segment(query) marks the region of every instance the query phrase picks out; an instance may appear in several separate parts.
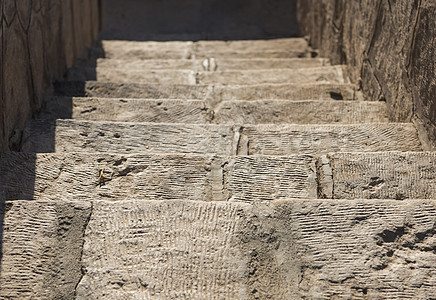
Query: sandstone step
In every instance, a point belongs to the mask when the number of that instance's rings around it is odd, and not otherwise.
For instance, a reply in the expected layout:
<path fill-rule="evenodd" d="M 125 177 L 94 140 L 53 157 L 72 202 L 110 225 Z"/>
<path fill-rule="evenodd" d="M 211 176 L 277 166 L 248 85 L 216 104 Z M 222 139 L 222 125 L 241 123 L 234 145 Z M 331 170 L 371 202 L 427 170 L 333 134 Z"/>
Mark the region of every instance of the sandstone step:
<path fill-rule="evenodd" d="M 126 59 L 122 60 L 114 59 L 98 59 L 96 65 L 91 66 L 70 68 L 67 73 L 67 80 L 74 81 L 96 80 L 97 74 L 104 73 L 106 69 L 113 69 L 125 71 L 130 70 L 140 71 L 159 70 L 191 70 L 196 72 L 215 71 L 244 70 L 286 69 L 292 69 L 320 67 L 329 65 L 327 59 L 314 59 L 316 58 L 307 59 L 300 58 L 292 59 L 217 59 L 212 58 L 201 60 L 177 59 L 168 59 L 164 60 L 160 59 L 144 60 Z"/>
<path fill-rule="evenodd" d="M 104 41 L 102 43 L 106 58 L 113 58 L 120 59 L 125 58 L 130 59 L 134 58 L 139 59 L 190 59 L 193 54 L 193 42 L 181 42 L 177 41 L 165 42 L 146 42 L 124 41 Z"/>
<path fill-rule="evenodd" d="M 75 202 L 63 201 L 59 198 L 54 201 L 22 201 L 2 202 L 0 209 L 2 228 L 1 252 L 2 256 L 1 264 L 0 299 L 74 299 L 76 287 L 82 277 L 82 252 L 84 232 L 91 213 L 91 202 Z"/>
<path fill-rule="evenodd" d="M 181 85 L 165 84 L 159 85 L 153 84 L 121 83 L 86 81 L 87 82 L 79 81 L 75 82 L 71 81 L 62 81 L 54 83 L 54 89 L 57 95 L 70 97 L 75 96 L 122 98 L 177 99 L 212 99 L 216 101 L 227 100 L 253 100 L 276 99 L 303 100 L 329 100 L 333 99 L 338 100 L 355 100 L 360 98 L 355 85 L 351 84 L 273 84 L 230 86 L 204 85 Z"/>
<path fill-rule="evenodd" d="M 169 84 L 211 84 L 234 85 L 243 85 L 273 83 L 271 84 L 288 83 L 313 83 L 317 82 L 322 83 L 348 83 L 343 75 L 342 66 L 328 66 L 326 67 L 295 69 L 278 69 L 256 70 L 230 71 L 202 72 L 197 72 L 190 70 L 155 70 L 125 69 L 97 68 L 96 77 L 97 81 L 128 83 Z"/>
<path fill-rule="evenodd" d="M 58 297 L 84 299 L 127 299 L 133 294 L 138 298 L 207 298 L 246 299 L 254 295 L 261 299 L 283 299 L 306 298 L 327 299 L 339 294 L 345 298 L 365 298 L 384 299 L 388 295 L 400 299 L 414 298 L 418 294 L 423 300 L 433 297 L 436 280 L 434 249 L 436 214 L 436 200 L 333 200 L 291 199 L 253 205 L 230 202 L 201 202 L 185 200 L 158 201 L 134 200 L 95 200 L 91 203 L 66 201 L 59 198 L 54 201 L 11 201 L 6 203 L 1 212 L 4 216 L 0 298 L 54 298 Z"/>
<path fill-rule="evenodd" d="M 246 40 L 224 41 L 212 41 L 202 40 L 194 43 L 195 51 L 198 52 L 208 52 L 212 51 L 216 52 L 237 51 L 248 51 L 246 50 L 255 51 L 282 50 L 282 51 L 291 50 L 298 50 L 303 51 L 307 49 L 308 45 L 307 41 L 303 38 L 281 38 L 283 39 L 259 40 Z"/>
<path fill-rule="evenodd" d="M 436 202 L 431 200 L 411 202 L 376 201 L 300 201 L 292 200 L 254 209 L 250 206 L 219 203 L 125 201 L 119 203 L 108 201 L 96 201 L 85 235 L 83 262 L 86 272 L 77 289 L 78 299 L 102 298 L 122 299 L 133 293 L 140 298 L 201 298 L 250 299 L 253 295 L 260 299 L 294 299 L 301 298 L 328 299 L 330 295 L 339 294 L 345 298 L 383 298 L 388 294 L 399 299 L 405 299 L 418 294 L 424 299 L 433 297 L 436 270 L 433 250 L 436 215 Z"/>
<path fill-rule="evenodd" d="M 144 70 L 161 69 L 190 69 L 196 71 L 214 71 L 218 70 L 222 71 L 231 70 L 270 69 L 293 69 L 313 67 L 320 67 L 328 65 L 328 60 L 320 58 L 312 58 L 306 59 L 302 58 L 286 59 L 231 59 L 221 58 L 223 59 L 197 60 L 178 60 L 174 59 L 166 60 L 138 60 L 126 59 L 122 60 L 112 59 L 97 59 L 97 67 L 105 69 L 109 68 L 118 69 L 140 69 Z"/>
<path fill-rule="evenodd" d="M 18 153 L 0 153 L 0 196 L 1 200 L 56 200 L 60 199 L 89 201 L 98 199 L 107 200 L 136 199 L 147 200 L 184 199 L 204 201 L 237 201 L 248 202 L 291 198 L 317 198 L 317 191 L 315 159 L 309 155 L 299 155 L 279 157 L 234 157 L 207 155 L 125 155 L 87 152 L 86 153 L 50 154 Z M 100 176 L 100 169 L 104 177 Z"/>
<path fill-rule="evenodd" d="M 226 101 L 220 103 L 214 109 L 207 101 L 202 100 L 134 99 L 92 98 L 51 97 L 46 99 L 43 109 L 38 118 L 66 119 L 70 118 L 79 120 L 102 121 L 138 122 L 180 123 L 203 124 L 213 123 L 220 124 L 282 124 L 286 123 L 301 124 L 348 123 L 381 123 L 388 122 L 386 103 L 382 102 L 352 101 L 323 101 L 313 100 L 291 101 L 280 100 Z"/>
<path fill-rule="evenodd" d="M 195 153 L 199 154 L 212 153 L 224 155 L 284 155 L 302 153 L 323 153 L 339 151 L 422 151 L 415 127 L 411 124 L 388 123 L 384 124 L 328 125 L 248 125 L 244 126 L 150 123 L 108 122 L 65 120 L 34 120 L 27 123 L 23 136 L 22 151 L 31 152 L 67 152 L 71 151 L 84 152 L 141 153 Z"/>
<path fill-rule="evenodd" d="M 327 181 L 325 185 L 327 192 L 325 193 L 328 198 L 335 198 L 339 199 L 343 198 L 396 199 L 411 199 L 416 198 L 427 199 L 429 198 L 436 199 L 436 152 L 403 153 L 399 152 L 388 152 L 384 153 L 340 153 L 330 154 L 325 158 L 324 162 L 330 165 L 331 170 L 327 172 L 332 174 L 334 184 L 332 189 Z"/>
<path fill-rule="evenodd" d="M 220 41 L 182 42 L 147 42 L 125 41 L 104 41 L 102 42 L 106 58 L 112 58 L 121 59 L 125 58 L 130 59 L 134 58 L 139 59 L 178 59 L 201 58 L 211 57 L 220 58 L 284 58 L 303 57 L 309 55 L 309 49 L 307 43 L 304 39 L 278 39 L 280 40 L 238 41 L 226 42 Z"/>

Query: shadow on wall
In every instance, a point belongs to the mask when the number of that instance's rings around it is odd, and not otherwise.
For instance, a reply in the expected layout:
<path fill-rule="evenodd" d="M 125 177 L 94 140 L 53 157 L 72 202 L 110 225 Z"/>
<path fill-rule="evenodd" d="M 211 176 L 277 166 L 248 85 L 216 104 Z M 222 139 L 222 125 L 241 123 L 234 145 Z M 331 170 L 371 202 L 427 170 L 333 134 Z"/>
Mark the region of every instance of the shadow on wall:
<path fill-rule="evenodd" d="M 123 1 L 115 0 L 103 0 L 103 31 L 101 35 L 102 39 L 117 40 L 197 40 L 201 39 L 220 40 L 253 39 L 262 39 L 297 36 L 298 32 L 296 13 L 296 0 L 188 0 L 127 0 Z"/>

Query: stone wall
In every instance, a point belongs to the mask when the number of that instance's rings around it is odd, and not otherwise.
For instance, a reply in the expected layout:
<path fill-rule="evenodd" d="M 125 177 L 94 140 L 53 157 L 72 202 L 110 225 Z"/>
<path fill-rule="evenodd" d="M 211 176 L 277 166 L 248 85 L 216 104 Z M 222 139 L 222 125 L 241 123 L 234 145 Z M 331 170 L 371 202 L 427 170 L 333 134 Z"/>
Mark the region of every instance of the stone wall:
<path fill-rule="evenodd" d="M 353 1 L 345 0 L 298 0 L 298 20 L 302 34 L 310 36 L 311 46 L 319 49 L 321 56 L 329 57 L 334 64 L 346 64 L 350 66 L 350 77 L 356 82 L 361 82 L 362 90 L 369 100 L 386 100 L 390 110 L 390 116 L 393 121 L 414 121 L 423 134 L 423 138 L 428 138 L 429 147 L 434 148 L 436 137 L 436 35 L 436 0 L 400 0 L 394 1 L 372 0 Z"/>
<path fill-rule="evenodd" d="M 0 151 L 6 151 L 13 147 L 13 143 L 17 136 L 10 138 L 15 129 L 19 130 L 32 115 L 36 111 L 40 108 L 45 91 L 53 80 L 62 78 L 67 67 L 72 66 L 75 59 L 84 56 L 87 48 L 98 38 L 99 26 L 99 0 L 64 0 L 60 1 L 28 0 L 0 0 L 0 47 L 1 51 L 0 60 L 1 77 L 0 82 L 1 97 L 0 102 Z"/>

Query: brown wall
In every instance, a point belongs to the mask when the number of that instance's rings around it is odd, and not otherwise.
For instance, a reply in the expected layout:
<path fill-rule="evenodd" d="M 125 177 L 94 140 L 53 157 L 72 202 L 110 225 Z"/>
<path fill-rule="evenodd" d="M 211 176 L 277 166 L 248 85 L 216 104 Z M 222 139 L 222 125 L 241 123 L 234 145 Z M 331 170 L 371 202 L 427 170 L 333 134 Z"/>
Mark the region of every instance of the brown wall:
<path fill-rule="evenodd" d="M 0 46 L 1 50 L 0 61 L 1 76 L 0 85 L 1 94 L 0 103 L 0 151 L 8 151 L 10 142 L 9 138 L 14 130 L 22 128 L 24 124 L 40 107 L 45 90 L 53 80 L 62 78 L 66 68 L 72 66 L 75 59 L 85 55 L 85 47 L 89 47 L 98 38 L 99 20 L 98 0 L 0 0 Z"/>
<path fill-rule="evenodd" d="M 300 29 L 304 35 L 309 35 L 312 46 L 319 49 L 322 56 L 329 57 L 333 63 L 350 65 L 350 75 L 355 82 L 362 81 L 362 90 L 369 100 L 376 100 L 385 99 L 390 109 L 390 116 L 393 121 L 408 121 L 413 120 L 418 125 L 422 125 L 433 144 L 436 140 L 436 38 L 436 0 L 399 0 L 395 1 L 379 0 L 364 0 L 360 1 L 338 0 L 298 0 L 298 16 Z"/>

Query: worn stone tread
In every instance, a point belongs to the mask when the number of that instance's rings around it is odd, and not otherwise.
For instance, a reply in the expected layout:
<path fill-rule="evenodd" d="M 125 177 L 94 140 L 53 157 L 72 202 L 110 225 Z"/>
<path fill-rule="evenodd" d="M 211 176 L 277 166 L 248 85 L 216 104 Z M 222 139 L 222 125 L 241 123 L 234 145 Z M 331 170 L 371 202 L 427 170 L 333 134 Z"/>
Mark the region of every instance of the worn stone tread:
<path fill-rule="evenodd" d="M 143 122 L 178 123 L 203 124 L 213 123 L 220 124 L 282 124 L 286 123 L 299 124 L 352 123 L 379 123 L 388 122 L 386 103 L 382 102 L 354 101 L 325 101 L 321 103 L 317 100 L 288 101 L 280 100 L 226 101 L 219 103 L 216 107 L 212 107 L 208 101 L 199 100 L 143 99 L 88 98 L 51 97 L 46 99 L 44 106 L 37 118 L 48 119 L 69 119 L 97 121 Z"/>
<path fill-rule="evenodd" d="M 355 153 L 351 154 L 347 153 L 337 153 L 327 155 L 330 162 L 334 184 L 332 196 L 339 199 L 345 197 L 349 198 L 400 199 L 411 199 L 415 198 L 430 199 L 436 199 L 436 152 L 407 153 L 393 152 L 385 152 L 383 153 Z"/>
<path fill-rule="evenodd" d="M 271 41 L 234 41 L 230 42 L 214 41 L 186 42 L 145 42 L 123 41 L 103 41 L 103 46 L 106 58 L 112 58 L 121 59 L 125 58 L 148 59 L 178 59 L 201 58 L 211 57 L 222 58 L 283 58 L 304 57 L 309 55 L 309 49 L 306 41 L 303 39 L 286 39 Z"/>
<path fill-rule="evenodd" d="M 245 85 L 270 83 L 274 84 L 287 83 L 310 83 L 314 82 L 325 83 L 348 83 L 343 75 L 342 66 L 329 66 L 325 67 L 296 69 L 277 69 L 255 70 L 245 70 L 206 72 L 196 72 L 192 70 L 153 70 L 127 69 L 97 68 L 96 81 L 127 83 L 169 84 L 210 84 L 233 85 Z"/>
<path fill-rule="evenodd" d="M 359 99 L 359 94 L 355 85 L 351 84 L 327 84 L 323 83 L 315 84 L 270 84 L 231 86 L 207 85 L 190 85 L 156 84 L 122 83 L 88 81 L 62 81 L 54 83 L 54 87 L 56 94 L 60 96 L 93 97 L 128 98 L 171 99 L 211 99 L 216 101 L 227 100 L 257 100 L 274 99 L 297 100 L 355 100 Z"/>
<path fill-rule="evenodd" d="M 0 218 L 2 222 L 1 261 L 0 299 L 73 299 L 75 295 L 75 289 L 82 276 L 82 266 L 81 262 L 84 231 L 91 212 L 91 202 L 83 202 L 51 201 L 19 201 L 5 202 L 1 198 L 2 204 L 0 208 Z M 1 180 L 0 192 L 5 182 Z"/>
<path fill-rule="evenodd" d="M 247 149 L 246 152 L 240 150 L 239 153 L 258 155 L 286 155 L 292 153 L 314 153 L 318 154 L 332 152 L 353 152 L 357 151 L 368 152 L 391 151 L 421 151 L 422 147 L 418 137 L 417 132 L 413 124 L 407 123 L 386 123 L 388 124 L 314 125 L 268 125 L 244 126 L 241 131 L 241 138 L 240 149 Z"/>
<path fill-rule="evenodd" d="M 226 203 L 199 203 L 188 201 L 161 202 L 123 201 L 114 207 L 111 202 L 95 201 L 93 214 L 85 235 L 84 256 L 84 266 L 85 274 L 77 289 L 77 299 L 117 299 L 130 298 L 133 292 L 135 299 L 180 299 L 184 298 L 211 299 L 215 298 L 228 299 L 246 299 L 247 255 L 238 247 L 237 234 L 240 230 L 243 206 Z M 118 286 L 126 287 L 121 290 Z"/>
<path fill-rule="evenodd" d="M 255 228 L 256 237 L 264 235 L 263 244 L 266 248 L 259 257 L 257 266 L 262 267 L 262 261 L 270 261 L 277 266 L 278 274 L 270 274 L 271 282 L 281 280 L 280 286 L 285 294 L 281 297 L 272 297 L 277 299 L 431 299 L 434 295 L 434 287 L 436 283 L 435 253 L 436 229 L 436 200 L 417 200 L 401 201 L 381 200 L 319 200 L 275 202 L 269 212 L 267 207 L 258 209 L 258 214 L 264 216 L 253 220 L 253 224 L 264 224 Z M 267 288 L 261 289 L 262 285 L 261 278 L 253 278 L 255 283 L 250 290 L 257 289 L 259 299 L 266 299 L 272 296 Z M 256 244 L 246 247 L 247 251 Z M 287 234 L 292 236 L 286 239 Z"/>
<path fill-rule="evenodd" d="M 283 155 L 303 153 L 325 153 L 337 151 L 422 151 L 415 127 L 411 124 L 393 123 L 371 124 L 313 125 L 292 125 L 284 124 L 246 125 L 242 126 L 232 125 L 211 125 L 171 123 L 139 123 L 96 121 L 58 120 L 34 120 L 28 122 L 23 134 L 22 151 L 31 152 L 89 152 L 136 153 L 192 153 L 200 154 L 213 153 L 223 155 Z"/>
<path fill-rule="evenodd" d="M 151 60 L 145 60 L 125 59 L 121 60 L 101 58 L 97 60 L 97 67 L 102 68 L 125 69 L 140 69 L 144 70 L 157 69 L 190 69 L 195 71 L 238 70 L 263 69 L 294 69 L 312 67 L 320 67 L 328 65 L 328 60 L 323 58 L 301 58 L 279 59 L 264 59 L 260 58 L 242 59 L 229 59 L 223 58 L 205 62 L 204 60 L 180 59 L 179 60 L 175 59 L 161 60 L 157 59 Z"/>
<path fill-rule="evenodd" d="M 194 201 L 187 199 L 160 201 L 133 199 L 114 201 L 89 198 L 87 202 L 68 201 L 61 198 L 50 201 L 7 201 L 0 212 L 4 217 L 2 276 L 0 295 L 4 298 L 46 298 L 109 299 L 142 298 L 201 298 L 246 299 L 254 295 L 261 299 L 330 299 L 337 296 L 350 299 L 417 299 L 432 299 L 436 275 L 434 247 L 436 236 L 436 200 L 411 199 L 402 201 L 378 199 L 337 200 L 287 199 L 251 205 L 247 203 Z M 65 283 L 47 289 L 42 281 L 62 277 Z M 59 265 L 64 265 L 59 273 Z"/>
<path fill-rule="evenodd" d="M 204 201 L 237 201 L 248 202 L 292 198 L 316 198 L 317 192 L 315 158 L 309 155 L 298 155 L 279 157 L 249 157 L 245 156 L 237 157 L 206 155 L 163 155 L 151 154 L 125 155 L 105 153 L 91 153 L 48 154 L 20 153 L 0 153 L 0 188 L 3 200 L 25 199 L 30 200 L 54 200 L 59 199 L 88 201 L 93 199 L 112 200 L 131 199 L 154 200 L 169 200 L 186 199 Z M 99 171 L 103 170 L 104 180 L 99 180 Z"/>

